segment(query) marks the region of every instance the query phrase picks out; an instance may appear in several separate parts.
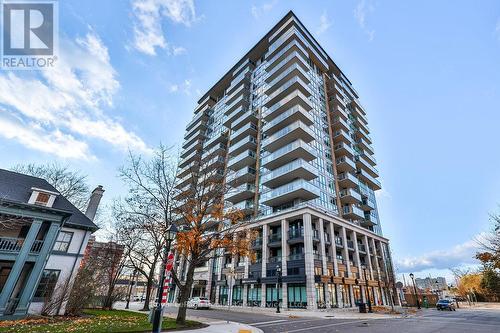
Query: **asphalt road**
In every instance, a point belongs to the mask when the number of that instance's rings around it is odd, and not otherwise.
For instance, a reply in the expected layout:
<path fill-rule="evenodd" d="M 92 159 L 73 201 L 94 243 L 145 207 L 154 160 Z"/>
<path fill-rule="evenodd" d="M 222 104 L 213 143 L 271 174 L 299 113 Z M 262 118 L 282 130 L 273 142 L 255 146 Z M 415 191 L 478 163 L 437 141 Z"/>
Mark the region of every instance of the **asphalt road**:
<path fill-rule="evenodd" d="M 459 309 L 455 312 L 427 310 L 415 317 L 403 318 L 362 320 L 350 319 L 320 318 L 304 317 L 296 318 L 280 317 L 258 313 L 249 313 L 212 309 L 210 310 L 188 310 L 188 315 L 223 320 L 229 320 L 252 325 L 261 329 L 266 333 L 282 333 L 305 332 L 312 330 L 316 333 L 347 332 L 352 333 L 421 333 L 425 332 L 434 333 L 440 332 L 461 333 L 500 333 L 500 310 L 481 310 Z M 176 308 L 170 308 L 169 311 L 176 311 Z"/>

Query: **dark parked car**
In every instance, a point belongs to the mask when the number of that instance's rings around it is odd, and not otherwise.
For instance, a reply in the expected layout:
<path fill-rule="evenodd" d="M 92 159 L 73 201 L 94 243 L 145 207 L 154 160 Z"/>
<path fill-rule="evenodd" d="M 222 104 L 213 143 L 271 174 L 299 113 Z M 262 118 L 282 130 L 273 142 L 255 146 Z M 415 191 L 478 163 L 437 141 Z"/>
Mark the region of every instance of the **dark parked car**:
<path fill-rule="evenodd" d="M 453 300 L 447 299 L 442 299 L 438 301 L 436 305 L 437 310 L 443 310 L 456 311 L 455 306 L 455 302 L 454 304 Z"/>

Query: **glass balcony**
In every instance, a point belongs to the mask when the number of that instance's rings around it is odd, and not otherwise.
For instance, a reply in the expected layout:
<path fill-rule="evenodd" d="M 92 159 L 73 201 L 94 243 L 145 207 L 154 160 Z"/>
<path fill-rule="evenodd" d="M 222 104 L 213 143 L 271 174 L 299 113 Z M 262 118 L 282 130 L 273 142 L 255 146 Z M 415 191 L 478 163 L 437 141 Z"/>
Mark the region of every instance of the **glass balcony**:
<path fill-rule="evenodd" d="M 205 151 L 202 155 L 202 161 L 204 161 L 210 158 L 213 158 L 217 156 L 224 156 L 227 146 L 224 144 L 226 143 L 220 143 Z"/>
<path fill-rule="evenodd" d="M 184 158 L 194 151 L 202 147 L 203 140 L 197 140 L 191 143 L 191 144 L 183 149 L 180 156 L 182 158 Z"/>
<path fill-rule="evenodd" d="M 230 189 L 226 195 L 225 194 L 225 199 L 233 203 L 240 202 L 247 199 L 254 197 L 255 193 L 255 185 L 251 183 L 245 183 Z"/>
<path fill-rule="evenodd" d="M 362 138 L 366 141 L 371 144 L 372 142 L 371 138 L 368 133 L 368 132 L 363 129 L 364 128 L 358 127 L 356 129 L 356 135 L 358 138 Z"/>
<path fill-rule="evenodd" d="M 356 170 L 356 165 L 354 161 L 350 158 L 346 156 L 341 156 L 343 157 L 336 158 L 337 171 L 340 173 L 345 172 L 351 172 Z"/>
<path fill-rule="evenodd" d="M 204 144 L 204 149 L 209 149 L 211 148 L 215 145 L 221 142 L 225 142 L 227 141 L 228 133 L 228 129 L 224 127 L 217 131 L 217 133 L 211 133 L 211 135 L 208 139 Z"/>
<path fill-rule="evenodd" d="M 306 69 L 305 69 L 299 63 L 287 64 L 288 67 L 283 67 L 284 71 L 280 72 L 280 74 L 272 77 L 274 79 L 270 82 L 264 92 L 268 95 L 272 95 L 275 91 L 281 87 L 282 83 L 286 82 L 290 80 L 295 77 L 299 78 L 306 85 L 310 83 L 309 77 Z"/>
<path fill-rule="evenodd" d="M 372 145 L 367 142 L 364 138 L 360 138 L 356 140 L 356 143 L 360 149 L 364 150 L 370 154 L 370 155 L 374 154 L 374 151 Z"/>
<path fill-rule="evenodd" d="M 193 119 L 188 123 L 186 127 L 186 131 L 187 131 L 191 130 L 194 126 L 196 124 L 200 121 L 203 121 L 207 119 L 208 117 L 208 112 L 204 111 L 205 112 L 198 112 L 198 113 L 194 115 Z"/>
<path fill-rule="evenodd" d="M 265 82 L 270 82 L 280 75 L 285 70 L 287 65 L 296 64 L 300 65 L 306 72 L 310 68 L 307 61 L 300 51 L 294 50 L 289 52 L 287 56 L 281 59 L 279 63 L 270 63 L 271 69 L 266 68 L 268 75 Z"/>
<path fill-rule="evenodd" d="M 295 241 L 303 241 L 304 233 L 304 232 L 303 228 L 293 228 L 288 231 L 288 241 L 289 243 L 293 243 Z"/>
<path fill-rule="evenodd" d="M 227 105 L 225 112 L 226 115 L 228 115 L 232 113 L 237 107 L 241 106 L 248 107 L 248 98 L 247 94 L 242 94 L 231 103 Z"/>
<path fill-rule="evenodd" d="M 200 155 L 200 152 L 195 150 L 187 156 L 180 160 L 179 167 L 182 168 L 186 167 L 186 166 L 194 161 L 198 156 L 199 159 Z"/>
<path fill-rule="evenodd" d="M 291 162 L 271 171 L 267 173 L 262 175 L 261 180 L 262 184 L 269 187 L 276 187 L 288 183 L 297 178 L 305 179 L 309 181 L 317 177 L 319 171 L 311 164 L 302 159 L 298 159 Z"/>
<path fill-rule="evenodd" d="M 234 210 L 240 210 L 245 214 L 247 214 L 253 212 L 254 208 L 254 201 L 252 200 L 244 200 L 246 201 L 242 201 L 233 205 L 229 205 L 225 207 L 225 211 Z"/>
<path fill-rule="evenodd" d="M 355 187 L 358 185 L 359 181 L 356 176 L 349 172 L 345 172 L 338 174 L 339 185 L 341 185 L 341 187 Z"/>
<path fill-rule="evenodd" d="M 365 218 L 362 222 L 361 224 L 366 227 L 370 227 L 378 224 L 378 219 L 377 215 L 373 212 L 367 213 L 369 212 L 365 212 Z"/>
<path fill-rule="evenodd" d="M 302 159 L 308 161 L 310 161 L 316 158 L 316 153 L 313 147 L 303 141 L 299 139 L 278 149 L 271 153 L 269 152 L 262 154 L 261 165 L 269 169 L 274 169 L 280 166 L 290 162 L 296 159 Z"/>
<path fill-rule="evenodd" d="M 232 122 L 240 117 L 247 112 L 248 108 L 247 106 L 240 105 L 240 106 L 236 108 L 236 109 L 224 118 L 223 126 L 229 127 Z"/>
<path fill-rule="evenodd" d="M 262 141 L 262 147 L 269 151 L 275 151 L 279 148 L 283 146 L 299 139 L 305 142 L 310 142 L 314 139 L 314 135 L 311 129 L 301 121 L 297 121 L 281 129 L 273 134 Z"/>
<path fill-rule="evenodd" d="M 298 179 L 292 182 L 274 189 L 268 191 L 262 194 L 260 199 L 263 204 L 270 206 L 274 206 L 282 204 L 293 200 L 299 198 L 305 201 L 313 199 L 319 197 L 320 192 L 318 188 L 310 183 L 302 179 Z"/>
<path fill-rule="evenodd" d="M 268 246 L 273 247 L 277 246 L 281 246 L 282 237 L 281 233 L 276 233 L 274 234 L 270 234 L 268 237 Z"/>
<path fill-rule="evenodd" d="M 337 156 L 348 156 L 349 158 L 353 158 L 354 156 L 354 152 L 352 148 L 347 144 L 343 142 L 340 142 L 334 146 L 335 154 Z"/>
<path fill-rule="evenodd" d="M 248 150 L 243 152 L 238 155 L 231 157 L 228 162 L 228 168 L 230 168 L 234 170 L 238 170 L 244 167 L 245 166 L 255 166 L 256 158 L 256 154 L 253 150 Z"/>
<path fill-rule="evenodd" d="M 270 107 L 266 109 L 264 109 L 263 114 L 264 120 L 269 121 L 274 118 L 278 116 L 286 110 L 291 108 L 296 105 L 300 105 L 304 109 L 307 111 L 311 110 L 312 108 L 311 102 L 309 100 L 301 91 L 296 90 L 280 100 Z"/>
<path fill-rule="evenodd" d="M 183 168 L 179 170 L 178 174 L 177 175 L 178 178 L 181 178 L 192 172 L 197 172 L 199 169 L 199 161 L 197 161 L 195 160 Z"/>
<path fill-rule="evenodd" d="M 251 245 L 253 249 L 257 248 L 261 248 L 263 244 L 263 242 L 261 237 L 259 237 L 252 241 Z"/>
<path fill-rule="evenodd" d="M 371 200 L 367 197 L 365 197 L 362 199 L 361 206 L 364 210 L 371 210 L 375 209 L 375 202 Z"/>
<path fill-rule="evenodd" d="M 364 211 L 360 208 L 354 205 L 350 204 L 350 205 L 343 206 L 343 217 L 358 220 L 364 219 L 365 215 L 364 216 Z"/>
<path fill-rule="evenodd" d="M 255 150 L 257 141 L 255 137 L 250 135 L 242 139 L 235 144 L 232 144 L 229 149 L 229 154 L 231 155 L 235 155 L 240 153 L 244 150 Z"/>
<path fill-rule="evenodd" d="M 353 141 L 353 140 L 349 134 L 349 133 L 342 129 L 340 129 L 333 132 L 333 140 L 334 138 L 335 142 L 339 142 L 340 141 L 350 145 L 352 145 Z"/>
<path fill-rule="evenodd" d="M 227 95 L 225 103 L 228 105 L 229 105 L 238 97 L 242 94 L 246 92 L 248 93 L 250 89 L 248 85 L 246 84 L 241 84 L 233 91 L 229 94 Z"/>
<path fill-rule="evenodd" d="M 253 111 L 246 111 L 231 123 L 231 128 L 234 132 L 240 128 L 250 122 L 257 123 L 257 113 Z"/>
<path fill-rule="evenodd" d="M 272 256 L 274 257 L 269 257 L 268 259 L 268 263 L 277 263 L 282 261 L 282 256 Z"/>
<path fill-rule="evenodd" d="M 304 260 L 304 253 L 293 253 L 295 254 L 290 254 L 287 259 L 289 260 L 287 261 Z"/>
<path fill-rule="evenodd" d="M 381 189 L 381 185 L 380 181 L 379 181 L 362 169 L 358 169 L 358 172 L 357 172 L 359 179 L 365 182 L 374 190 L 379 190 Z"/>
<path fill-rule="evenodd" d="M 356 162 L 356 166 L 357 164 L 358 168 L 361 168 L 373 177 L 378 177 L 379 175 L 378 170 L 374 167 L 365 159 L 364 155 L 359 155 L 355 157 Z"/>
<path fill-rule="evenodd" d="M 262 129 L 266 135 L 271 135 L 283 127 L 291 124 L 296 121 L 301 121 L 305 124 L 309 126 L 313 124 L 313 118 L 311 114 L 299 105 L 297 105 L 280 114 L 280 115 L 264 125 Z"/>
<path fill-rule="evenodd" d="M 187 140 L 198 131 L 202 131 L 206 128 L 207 122 L 205 121 L 199 121 L 189 130 L 185 133 L 184 138 L 186 140 Z"/>
<path fill-rule="evenodd" d="M 343 119 L 339 117 L 335 117 L 332 119 L 332 123 L 334 130 L 343 130 L 347 132 L 351 131 L 350 130 L 350 127 L 348 123 Z"/>
<path fill-rule="evenodd" d="M 226 180 L 228 184 L 232 185 L 233 186 L 237 186 L 243 183 L 251 182 L 255 181 L 256 170 L 252 167 L 245 167 L 235 172 L 230 172 L 228 175 Z"/>
<path fill-rule="evenodd" d="M 341 237 L 337 236 L 335 236 L 335 244 L 340 247 L 343 247 L 343 242 Z"/>
<path fill-rule="evenodd" d="M 300 77 L 296 76 L 281 85 L 281 86 L 268 96 L 268 99 L 265 105 L 268 107 L 272 105 L 282 98 L 286 96 L 286 94 L 292 92 L 293 90 L 297 90 L 301 92 L 306 96 L 311 96 L 311 92 L 309 87 Z"/>
<path fill-rule="evenodd" d="M 303 58 L 307 59 L 307 55 L 308 53 L 302 45 L 296 40 L 293 40 L 290 42 L 272 57 L 267 59 L 268 65 L 266 68 L 267 72 L 272 70 L 281 63 L 283 59 L 293 52 L 298 52 Z"/>
<path fill-rule="evenodd" d="M 350 240 L 347 240 L 347 245 L 348 249 L 354 250 L 354 242 Z"/>
<path fill-rule="evenodd" d="M 342 203 L 355 204 L 360 203 L 362 199 L 360 194 L 356 191 L 354 189 L 350 188 L 351 189 L 344 189 L 340 191 L 340 196 Z"/>
<path fill-rule="evenodd" d="M 233 144 L 244 137 L 245 136 L 250 134 L 254 135 L 257 131 L 257 127 L 256 125 L 252 123 L 248 123 L 236 131 L 232 132 L 231 135 L 231 141 Z"/>

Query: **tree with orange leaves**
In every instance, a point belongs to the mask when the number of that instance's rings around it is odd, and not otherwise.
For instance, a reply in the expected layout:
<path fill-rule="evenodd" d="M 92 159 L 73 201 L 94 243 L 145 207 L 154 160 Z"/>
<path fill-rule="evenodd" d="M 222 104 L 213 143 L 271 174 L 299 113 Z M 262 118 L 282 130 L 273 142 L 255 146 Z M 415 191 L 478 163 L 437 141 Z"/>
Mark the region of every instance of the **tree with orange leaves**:
<path fill-rule="evenodd" d="M 172 271 L 172 277 L 180 293 L 179 298 L 180 305 L 177 317 L 177 323 L 185 323 L 187 304 L 193 283 L 195 268 L 206 263 L 211 259 L 216 259 L 222 253 L 230 253 L 234 256 L 252 257 L 251 242 L 257 237 L 245 227 L 251 221 L 240 210 L 231 208 L 224 204 L 224 195 L 230 190 L 225 181 L 226 175 L 222 168 L 215 163 L 201 163 L 205 161 L 213 159 L 209 156 L 198 162 L 199 167 L 192 170 L 188 186 L 183 186 L 175 198 L 179 201 L 175 211 L 177 218 L 175 222 L 179 230 L 176 241 L 173 245 L 178 257 L 187 262 L 185 279 L 181 279 L 175 270 Z"/>

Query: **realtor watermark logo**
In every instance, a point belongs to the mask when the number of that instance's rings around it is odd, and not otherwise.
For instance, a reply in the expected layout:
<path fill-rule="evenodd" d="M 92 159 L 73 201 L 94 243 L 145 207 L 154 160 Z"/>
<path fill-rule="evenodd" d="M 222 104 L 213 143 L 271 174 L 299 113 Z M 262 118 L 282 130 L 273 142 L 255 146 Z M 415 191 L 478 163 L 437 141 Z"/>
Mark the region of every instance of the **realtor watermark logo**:
<path fill-rule="evenodd" d="M 15 70 L 16 69 L 22 70 L 43 69 L 54 67 L 58 56 L 58 4 L 55 0 L 1 0 L 1 52 L 0 56 L 1 58 L 0 67 L 3 69 Z"/>

